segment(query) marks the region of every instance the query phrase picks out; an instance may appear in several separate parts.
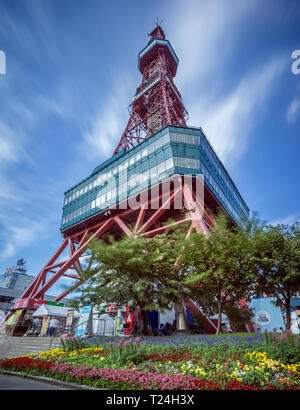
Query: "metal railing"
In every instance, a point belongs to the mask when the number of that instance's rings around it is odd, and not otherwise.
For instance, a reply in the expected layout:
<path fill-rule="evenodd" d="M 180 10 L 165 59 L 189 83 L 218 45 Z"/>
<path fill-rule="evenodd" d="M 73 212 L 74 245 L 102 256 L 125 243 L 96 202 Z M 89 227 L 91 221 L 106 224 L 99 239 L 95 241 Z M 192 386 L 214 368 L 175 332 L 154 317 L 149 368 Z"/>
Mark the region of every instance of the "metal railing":
<path fill-rule="evenodd" d="M 106 331 L 106 324 L 107 320 L 98 318 L 93 318 L 92 330 L 92 332 L 90 327 L 89 326 L 91 319 L 88 319 L 87 321 L 79 323 L 71 329 L 68 331 L 63 332 L 59 335 L 65 334 L 66 335 L 75 335 L 78 328 L 86 324 L 86 332 L 82 335 L 80 336 L 89 336 L 87 337 L 100 335 L 101 336 L 105 336 L 106 334 L 105 329 Z M 95 332 L 94 333 L 95 322 L 94 324 L 95 321 L 103 323 L 103 326 L 100 332 L 98 330 L 99 328 L 99 323 L 96 325 L 97 331 Z M 111 333 L 110 336 L 114 336 L 115 334 L 116 326 L 115 328 L 115 324 L 113 321 L 112 331 L 108 333 Z"/>

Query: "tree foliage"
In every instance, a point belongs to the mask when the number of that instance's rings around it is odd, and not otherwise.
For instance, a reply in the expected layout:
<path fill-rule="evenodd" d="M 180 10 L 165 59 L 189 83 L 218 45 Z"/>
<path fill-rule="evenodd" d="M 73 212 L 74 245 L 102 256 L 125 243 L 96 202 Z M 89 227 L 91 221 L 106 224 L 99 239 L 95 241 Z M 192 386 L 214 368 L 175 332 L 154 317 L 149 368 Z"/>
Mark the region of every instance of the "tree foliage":
<path fill-rule="evenodd" d="M 90 278 L 82 290 L 81 303 L 116 303 L 120 307 L 130 304 L 132 309 L 139 308 L 146 323 L 145 310 L 163 310 L 171 308 L 177 301 L 190 297 L 209 315 L 218 314 L 217 334 L 221 330 L 222 313 L 226 314 L 234 326 L 238 328 L 249 321 L 252 313 L 241 301 L 249 301 L 253 295 L 274 296 L 278 306 L 287 311 L 287 328 L 290 328 L 290 300 L 300 289 L 300 234 L 299 223 L 289 226 L 285 225 L 267 226 L 254 217 L 241 226 L 230 226 L 226 216 L 221 213 L 216 217 L 216 224 L 207 235 L 194 232 L 187 240 L 183 229 L 178 229 L 150 238 L 143 236 L 125 236 L 117 240 L 111 237 L 93 241 L 90 249 L 91 261 L 86 267 L 85 275 Z"/>
<path fill-rule="evenodd" d="M 185 280 L 193 290 L 193 294 L 198 294 L 210 295 L 217 305 L 218 319 L 217 333 L 219 333 L 221 328 L 222 313 L 236 306 L 242 298 L 249 299 L 253 288 L 254 267 L 251 258 L 249 257 L 250 243 L 249 236 L 245 230 L 237 227 L 232 227 L 228 225 L 228 221 L 224 214 L 220 213 L 216 219 L 216 225 L 210 231 L 209 235 L 193 233 L 184 248 L 182 263 L 182 268 L 187 276 Z M 240 309 L 240 317 L 244 311 Z"/>
<path fill-rule="evenodd" d="M 132 309 L 139 308 L 146 323 L 145 311 L 170 309 L 180 298 L 188 296 L 188 288 L 184 286 L 179 267 L 176 263 L 182 244 L 178 233 L 173 233 L 157 235 L 152 238 L 128 236 L 124 236 L 121 240 L 116 240 L 112 237 L 99 241 L 94 241 L 91 247 L 96 265 L 92 265 L 87 273 L 91 276 L 90 283 L 83 291 L 82 301 L 97 303 L 116 303 L 120 307 L 130 304 Z"/>
<path fill-rule="evenodd" d="M 257 269 L 257 280 L 256 293 L 262 296 L 266 295 L 271 295 L 276 298 L 276 304 L 286 311 L 286 327 L 290 330 L 290 316 L 291 298 L 297 295 L 300 289 L 300 224 L 297 222 L 291 226 L 287 225 L 266 226 L 262 229 L 257 231 L 253 237 L 253 257 L 255 261 Z"/>

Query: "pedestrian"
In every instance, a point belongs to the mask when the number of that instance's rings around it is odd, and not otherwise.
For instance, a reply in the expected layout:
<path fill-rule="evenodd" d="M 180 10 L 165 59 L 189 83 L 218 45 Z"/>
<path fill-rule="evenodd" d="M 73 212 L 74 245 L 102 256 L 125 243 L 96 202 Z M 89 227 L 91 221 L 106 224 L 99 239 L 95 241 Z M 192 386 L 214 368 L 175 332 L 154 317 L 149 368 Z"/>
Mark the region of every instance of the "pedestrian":
<path fill-rule="evenodd" d="M 55 318 L 51 318 L 49 323 L 49 327 L 48 332 L 47 332 L 50 337 L 55 336 L 56 334 L 57 329 L 59 325 L 59 321 Z"/>
<path fill-rule="evenodd" d="M 160 335 L 167 336 L 167 332 L 166 327 L 163 323 L 160 324 L 159 333 Z"/>
<path fill-rule="evenodd" d="M 35 335 L 39 334 L 41 327 L 41 319 L 39 318 L 34 318 L 32 324 L 32 333 Z"/>
<path fill-rule="evenodd" d="M 171 329 L 174 333 L 177 329 L 177 320 L 175 319 L 172 324 Z"/>
<path fill-rule="evenodd" d="M 136 321 L 135 321 L 132 328 L 132 332 L 133 336 L 138 336 L 140 334 L 141 330 L 141 324 Z"/>

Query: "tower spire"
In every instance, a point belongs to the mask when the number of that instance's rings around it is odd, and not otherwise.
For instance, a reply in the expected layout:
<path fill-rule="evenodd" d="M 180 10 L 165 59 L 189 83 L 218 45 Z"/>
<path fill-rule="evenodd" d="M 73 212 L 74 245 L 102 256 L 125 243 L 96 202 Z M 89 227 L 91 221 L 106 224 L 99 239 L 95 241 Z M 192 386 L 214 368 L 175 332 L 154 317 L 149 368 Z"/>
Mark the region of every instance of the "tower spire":
<path fill-rule="evenodd" d="M 163 30 L 160 25 L 161 24 L 157 24 L 157 25 L 153 31 L 148 35 L 151 36 L 152 41 L 154 39 L 163 39 L 164 41 L 165 37 L 165 34 Z"/>
<path fill-rule="evenodd" d="M 138 62 L 138 67 L 142 75 L 142 80 L 129 107 L 130 111 L 130 117 L 117 147 L 113 153 L 116 154 L 122 150 L 128 151 L 167 125 L 171 125 L 186 126 L 187 112 L 182 101 L 181 95 L 175 85 L 173 79 L 176 74 L 179 61 L 169 41 L 165 39 L 165 34 L 160 24 L 157 24 L 153 31 L 149 34 L 150 38 L 149 42 L 143 50 L 139 53 Z"/>

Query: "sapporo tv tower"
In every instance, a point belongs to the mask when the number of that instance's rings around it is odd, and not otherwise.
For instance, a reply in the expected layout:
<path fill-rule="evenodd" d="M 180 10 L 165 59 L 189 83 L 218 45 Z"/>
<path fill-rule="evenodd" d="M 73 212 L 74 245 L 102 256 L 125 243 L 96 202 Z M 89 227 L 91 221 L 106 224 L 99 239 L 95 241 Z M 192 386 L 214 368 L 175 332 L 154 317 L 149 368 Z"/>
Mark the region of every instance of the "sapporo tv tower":
<path fill-rule="evenodd" d="M 32 310 L 37 308 L 44 300 L 45 293 L 60 280 L 70 278 L 70 287 L 54 299 L 58 302 L 86 281 L 80 258 L 84 255 L 90 244 L 95 238 L 100 238 L 105 234 L 110 234 L 118 238 L 124 235 L 144 235 L 150 237 L 161 233 L 171 225 L 166 222 L 172 220 L 172 224 L 185 224 L 187 237 L 193 229 L 207 233 L 214 224 L 214 218 L 217 208 L 222 208 L 234 225 L 248 217 L 249 210 L 228 173 L 201 129 L 186 126 L 187 112 L 182 101 L 181 95 L 174 83 L 179 60 L 159 24 L 150 34 L 149 42 L 138 55 L 138 67 L 142 75 L 142 79 L 130 106 L 130 117 L 113 156 L 100 165 L 85 179 L 72 188 L 65 192 L 61 229 L 63 240 L 59 247 L 16 303 L 14 309 Z M 198 313 L 202 310 L 191 301 L 186 304 L 190 312 Z M 202 181 L 201 196 L 197 191 L 198 181 Z M 183 198 L 179 207 L 179 198 Z M 171 189 L 163 189 L 166 185 Z"/>

